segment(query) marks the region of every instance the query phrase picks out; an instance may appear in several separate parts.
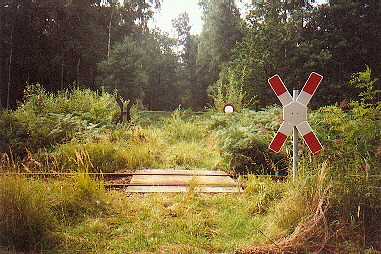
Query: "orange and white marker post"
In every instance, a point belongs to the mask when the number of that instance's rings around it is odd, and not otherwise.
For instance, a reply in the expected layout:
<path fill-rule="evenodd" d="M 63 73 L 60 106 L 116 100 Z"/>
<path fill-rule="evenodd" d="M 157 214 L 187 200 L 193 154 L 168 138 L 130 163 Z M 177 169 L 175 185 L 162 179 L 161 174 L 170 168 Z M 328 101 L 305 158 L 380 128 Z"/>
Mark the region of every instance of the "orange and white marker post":
<path fill-rule="evenodd" d="M 298 136 L 297 132 L 299 132 L 312 153 L 314 154 L 322 150 L 322 146 L 307 121 L 307 105 L 324 77 L 314 72 L 312 72 L 305 84 L 300 94 L 298 90 L 293 90 L 293 97 L 291 97 L 284 84 L 278 75 L 275 75 L 267 80 L 268 82 L 282 104 L 283 106 L 283 121 L 278 131 L 269 146 L 270 149 L 275 152 L 279 152 L 290 133 L 293 131 L 293 177 L 296 178 L 297 174 L 298 141 Z"/>

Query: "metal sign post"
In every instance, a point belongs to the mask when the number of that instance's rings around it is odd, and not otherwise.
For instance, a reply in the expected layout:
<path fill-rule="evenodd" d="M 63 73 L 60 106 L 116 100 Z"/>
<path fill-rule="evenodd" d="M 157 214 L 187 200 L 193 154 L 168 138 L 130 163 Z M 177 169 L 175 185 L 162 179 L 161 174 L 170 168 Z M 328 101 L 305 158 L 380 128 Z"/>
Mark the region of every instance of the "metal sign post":
<path fill-rule="evenodd" d="M 323 78 L 322 76 L 316 73 L 312 72 L 305 84 L 300 94 L 298 90 L 293 90 L 293 97 L 291 97 L 284 84 L 278 75 L 276 75 L 268 79 L 268 82 L 282 104 L 283 106 L 283 121 L 278 131 L 269 146 L 270 149 L 275 152 L 279 152 L 286 140 L 289 134 L 293 131 L 293 174 L 294 180 L 297 176 L 298 144 L 298 131 L 313 154 L 318 152 L 323 148 L 307 121 L 307 105 Z"/>
<path fill-rule="evenodd" d="M 296 179 L 297 175 L 298 167 L 298 151 L 299 153 L 298 144 L 298 131 L 295 125 L 293 128 L 293 166 L 292 170 L 293 174 L 293 179 Z M 299 90 L 295 89 L 293 91 L 293 101 L 297 101 L 296 100 L 299 94 Z"/>

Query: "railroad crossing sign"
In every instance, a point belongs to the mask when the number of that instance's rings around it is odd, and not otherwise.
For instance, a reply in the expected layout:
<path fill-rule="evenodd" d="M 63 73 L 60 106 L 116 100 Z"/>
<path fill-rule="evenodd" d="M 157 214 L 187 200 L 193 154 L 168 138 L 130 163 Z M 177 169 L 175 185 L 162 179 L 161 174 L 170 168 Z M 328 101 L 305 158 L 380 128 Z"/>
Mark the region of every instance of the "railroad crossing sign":
<path fill-rule="evenodd" d="M 323 78 L 324 77 L 314 72 L 312 72 L 299 95 L 297 95 L 298 91 L 294 95 L 294 99 L 287 90 L 284 84 L 278 75 L 275 75 L 267 80 L 268 82 L 282 104 L 283 106 L 283 121 L 278 131 L 272 141 L 269 147 L 273 152 L 279 152 L 286 140 L 289 134 L 296 128 L 299 132 L 312 153 L 314 154 L 322 150 L 322 146 L 310 126 L 307 121 L 307 105 Z M 294 144 L 294 150 L 295 148 L 295 142 Z"/>

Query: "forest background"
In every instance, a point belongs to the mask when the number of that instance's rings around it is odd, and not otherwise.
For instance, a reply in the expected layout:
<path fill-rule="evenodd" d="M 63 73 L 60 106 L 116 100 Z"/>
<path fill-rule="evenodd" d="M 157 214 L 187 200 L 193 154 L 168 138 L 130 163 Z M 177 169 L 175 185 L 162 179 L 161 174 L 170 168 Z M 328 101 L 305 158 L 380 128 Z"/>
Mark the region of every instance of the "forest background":
<path fill-rule="evenodd" d="M 48 91 L 54 92 L 70 87 L 89 88 L 93 90 L 112 92 L 116 90 L 125 99 L 132 99 L 140 102 L 151 110 L 175 110 L 180 103 L 183 108 L 198 110 L 219 105 L 227 101 L 241 104 L 253 109 L 259 109 L 277 102 L 267 84 L 267 78 L 276 73 L 283 77 L 289 89 L 302 87 L 309 73 L 315 71 L 325 76 L 325 85 L 317 94 L 312 103 L 313 107 L 332 104 L 358 98 L 359 90 L 347 84 L 352 74 L 370 68 L 374 77 L 380 77 L 381 3 L 376 0 L 346 1 L 330 1 L 329 5 L 311 6 L 305 1 L 292 1 L 288 2 L 270 1 L 250 5 L 247 17 L 242 19 L 234 1 L 200 0 L 204 24 L 202 34 L 192 36 L 190 29 L 189 15 L 185 12 L 172 22 L 177 34 L 175 39 L 157 29 L 150 29 L 147 24 L 155 12 L 159 11 L 161 1 L 136 0 L 117 5 L 114 1 L 86 0 L 71 0 L 19 1 L 0 0 L 0 103 L 3 108 L 15 108 L 22 99 L 24 90 L 27 84 L 41 83 Z M 375 88 L 381 88 L 378 81 Z"/>

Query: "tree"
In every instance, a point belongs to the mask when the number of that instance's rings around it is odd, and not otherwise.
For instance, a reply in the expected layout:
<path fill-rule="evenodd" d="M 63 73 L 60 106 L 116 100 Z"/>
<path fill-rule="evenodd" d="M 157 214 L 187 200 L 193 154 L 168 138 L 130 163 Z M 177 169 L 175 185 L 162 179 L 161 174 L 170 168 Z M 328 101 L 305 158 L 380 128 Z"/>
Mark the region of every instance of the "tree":
<path fill-rule="evenodd" d="M 319 70 L 325 77 L 325 89 L 318 93 L 314 101 L 320 104 L 330 104 L 344 100 L 357 99 L 358 92 L 355 87 L 348 85 L 351 74 L 363 69 L 365 65 L 368 65 L 376 77 L 380 77 L 381 73 L 380 59 L 381 55 L 381 1 L 362 0 L 360 1 L 331 1 L 331 4 L 323 6 L 312 11 L 311 16 L 307 21 L 301 35 L 303 39 L 300 49 L 300 57 L 304 59 L 305 66 Z"/>
<path fill-rule="evenodd" d="M 250 100 L 255 97 L 257 105 L 259 107 L 270 104 L 277 99 L 269 100 L 272 96 L 272 91 L 268 88 L 267 79 L 278 72 L 282 77 L 286 77 L 286 84 L 298 85 L 297 77 L 290 75 L 285 75 L 288 70 L 292 70 L 296 60 L 294 57 L 298 41 L 298 30 L 300 29 L 302 21 L 297 14 L 296 9 L 288 9 L 288 5 L 278 2 L 268 2 L 270 3 L 257 4 L 256 8 L 252 9 L 247 17 L 243 31 L 245 35 L 241 42 L 237 43 L 233 51 L 233 55 L 229 66 L 230 74 L 233 78 L 229 78 L 240 83 L 235 85 L 243 88 L 248 95 L 246 103 Z M 294 77 L 293 81 L 288 77 Z M 221 79 L 222 84 L 225 81 Z"/>
<path fill-rule="evenodd" d="M 356 98 L 357 94 L 354 87 L 347 86 L 351 73 L 362 69 L 368 62 L 376 75 L 380 75 L 377 56 L 380 56 L 380 3 L 376 1 L 360 1 L 356 3 L 346 1 L 339 4 L 325 5 L 315 8 L 307 5 L 290 5 L 286 2 L 270 2 L 256 5 L 247 17 L 243 41 L 237 45 L 229 65 L 230 72 L 241 84 L 250 99 L 256 96 L 258 109 L 277 102 L 267 84 L 267 79 L 275 74 L 280 74 L 290 90 L 295 87 L 301 89 L 312 70 L 324 75 L 323 88 L 319 89 L 311 105 L 314 107 L 334 103 L 346 99 Z"/>
<path fill-rule="evenodd" d="M 197 94 L 194 84 L 196 83 L 196 64 L 198 45 L 198 37 L 190 33 L 191 27 L 189 24 L 189 16 L 187 12 L 180 14 L 178 18 L 172 21 L 173 26 L 177 32 L 177 46 L 179 50 L 179 60 L 176 72 L 177 74 L 177 86 L 182 90 L 181 97 L 181 101 L 183 106 L 187 108 L 194 108 L 196 104 L 195 98 Z"/>
<path fill-rule="evenodd" d="M 3 85 L 5 76 L 9 77 L 7 81 L 10 92 L 7 100 L 12 107 L 16 105 L 16 100 L 21 98 L 26 83 L 42 82 L 50 90 L 57 90 L 63 86 L 65 76 L 67 84 L 74 81 L 78 84 L 80 78 L 86 86 L 94 81 L 93 68 L 100 59 L 101 53 L 99 39 L 102 29 L 98 29 L 97 5 L 101 1 L 66 1 L 62 0 L 48 1 L 30 1 L 2 1 L 0 7 L 1 11 L 2 39 L 3 58 L 10 59 L 6 62 L 0 62 L 2 72 L 0 81 Z M 5 65 L 10 67 L 5 75 Z"/>
<path fill-rule="evenodd" d="M 224 1 L 214 0 L 201 1 L 201 5 L 203 8 L 203 17 L 204 23 L 203 30 L 200 36 L 197 59 L 197 74 L 198 79 L 196 83 L 197 99 L 197 107 L 205 107 L 208 101 L 207 90 L 208 86 L 212 85 L 218 78 L 223 65 L 227 63 L 230 59 L 231 53 L 231 49 L 235 46 L 236 42 L 240 41 L 242 36 L 240 29 L 240 14 L 233 0 Z"/>
<path fill-rule="evenodd" d="M 135 39 L 139 39 L 143 34 L 148 32 L 148 28 L 147 26 L 148 20 L 152 18 L 153 13 L 153 9 L 157 9 L 160 8 L 160 1 L 156 0 L 154 1 L 138 0 L 130 1 L 132 0 L 125 1 L 121 4 L 115 0 L 107 0 L 108 5 L 103 7 L 102 8 L 103 17 L 104 17 L 103 23 L 106 24 L 108 36 L 107 35 L 108 47 L 108 53 L 111 49 L 111 46 L 116 42 L 120 41 L 126 36 L 134 37 Z"/>
<path fill-rule="evenodd" d="M 148 82 L 148 74 L 144 67 L 148 59 L 145 50 L 135 41 L 129 37 L 125 37 L 123 41 L 115 44 L 112 50 L 111 50 L 109 58 L 101 62 L 99 65 L 100 70 L 103 74 L 102 83 L 109 91 L 116 90 L 125 99 L 134 100 L 143 98 L 143 88 Z"/>
<path fill-rule="evenodd" d="M 11 107 L 15 107 L 17 99 L 21 99 L 26 83 L 42 83 L 49 91 L 56 91 L 72 85 L 84 87 L 99 88 L 95 81 L 98 74 L 98 63 L 107 57 L 108 39 L 110 30 L 110 46 L 121 40 L 127 35 L 138 39 L 142 38 L 142 34 L 147 28 L 147 21 L 152 15 L 152 9 L 159 5 L 159 1 L 125 1 L 125 4 L 115 7 L 116 11 L 111 19 L 110 15 L 114 9 L 101 0 L 42 0 L 38 1 L 32 0 L 0 0 L 0 85 L 0 98 L 3 105 L 7 100 L 7 92 L 9 86 L 9 103 Z"/>
<path fill-rule="evenodd" d="M 148 33 L 143 41 L 145 50 L 150 56 L 150 61 L 146 68 L 149 74 L 149 82 L 145 88 L 145 95 L 144 102 L 148 107 L 149 109 L 160 110 L 175 110 L 181 103 L 181 87 L 178 86 L 176 75 L 176 70 L 178 66 L 178 56 L 174 50 L 176 43 L 175 39 L 168 37 L 168 34 L 164 34 L 157 30 L 153 30 L 149 35 Z"/>

